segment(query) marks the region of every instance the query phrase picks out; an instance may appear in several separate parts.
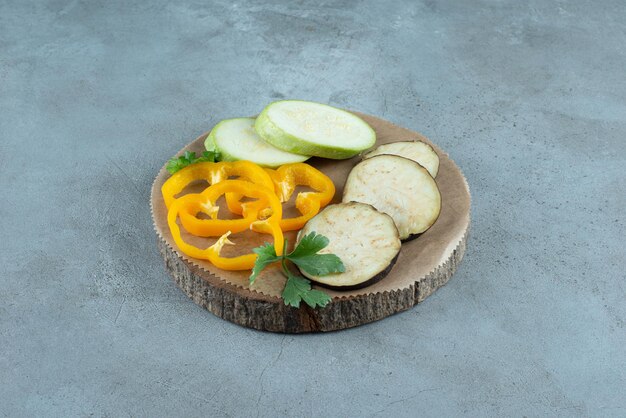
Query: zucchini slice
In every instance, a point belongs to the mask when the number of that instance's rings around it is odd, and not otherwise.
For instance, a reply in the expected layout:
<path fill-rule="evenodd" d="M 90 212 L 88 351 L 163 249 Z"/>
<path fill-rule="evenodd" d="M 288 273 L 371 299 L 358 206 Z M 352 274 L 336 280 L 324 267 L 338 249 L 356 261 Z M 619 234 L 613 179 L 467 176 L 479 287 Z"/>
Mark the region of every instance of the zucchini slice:
<path fill-rule="evenodd" d="M 278 148 L 292 153 L 322 157 L 333 159 L 344 159 L 349 158 L 374 145 L 376 138 L 374 130 L 364 121 L 352 113 L 323 104 L 305 101 L 291 100 L 285 100 L 272 103 L 263 109 L 257 118 L 255 124 L 256 131 L 264 140 Z"/>
<path fill-rule="evenodd" d="M 382 145 L 367 153 L 362 157 L 365 159 L 383 154 L 400 156 L 414 161 L 426 168 L 433 178 L 437 176 L 439 165 L 439 157 L 432 147 L 424 142 L 420 141 L 402 141 Z"/>
<path fill-rule="evenodd" d="M 429 228 L 438 218 L 441 207 L 441 196 L 435 181 L 426 169 L 416 162 L 403 157 L 392 155 L 379 155 L 362 161 L 353 168 L 346 181 L 342 202 L 356 201 L 370 204 L 377 209 L 391 216 L 399 230 L 400 238 L 404 241 L 412 239 Z"/>
<path fill-rule="evenodd" d="M 332 253 L 341 258 L 345 267 L 345 272 L 321 276 L 315 276 L 302 272 L 306 277 L 323 286 L 337 290 L 352 290 L 368 286 L 384 278 L 392 268 L 396 261 L 401 247 L 398 231 L 391 217 L 378 211 L 370 205 L 354 202 L 329 205 L 314 217 L 310 219 L 298 235 L 298 240 L 310 232 L 316 232 L 325 236 L 329 239 L 329 245 L 319 253 Z"/>
<path fill-rule="evenodd" d="M 308 160 L 309 156 L 293 154 L 274 147 L 266 142 L 257 135 L 254 126 L 255 120 L 252 118 L 236 118 L 220 121 L 212 130 L 205 140 L 205 148 L 208 150 L 218 150 L 221 154 L 222 161 L 228 161 L 249 160 L 262 166 L 271 167 L 276 167 L 284 164 L 302 162 Z"/>

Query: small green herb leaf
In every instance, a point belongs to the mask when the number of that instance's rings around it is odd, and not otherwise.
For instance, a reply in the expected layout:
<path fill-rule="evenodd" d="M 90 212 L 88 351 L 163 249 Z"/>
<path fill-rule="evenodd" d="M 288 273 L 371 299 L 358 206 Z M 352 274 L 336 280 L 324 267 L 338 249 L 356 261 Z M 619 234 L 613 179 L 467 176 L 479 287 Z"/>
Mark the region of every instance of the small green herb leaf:
<path fill-rule="evenodd" d="M 334 273 L 340 273 L 345 272 L 345 267 L 340 258 L 333 254 L 316 254 L 312 255 L 295 258 L 288 256 L 287 258 L 299 267 L 303 271 L 306 273 L 317 276 L 323 276 Z"/>
<path fill-rule="evenodd" d="M 311 308 L 315 308 L 317 306 L 324 307 L 331 301 L 331 297 L 327 294 L 323 292 L 318 290 L 313 289 L 305 293 L 301 294 L 301 297 Z"/>
<path fill-rule="evenodd" d="M 316 254 L 328 245 L 329 241 L 325 236 L 312 232 L 302 237 L 295 249 L 285 257 L 298 266 L 302 270 L 308 274 L 321 276 L 333 273 L 340 273 L 345 271 L 345 267 L 340 258 L 333 254 Z"/>
<path fill-rule="evenodd" d="M 288 274 L 288 278 L 282 293 L 282 297 L 286 305 L 298 308 L 302 299 L 301 295 L 303 291 L 302 289 L 302 283 L 300 282 L 298 277 L 290 274 Z"/>
<path fill-rule="evenodd" d="M 253 252 L 258 255 L 249 280 L 251 285 L 256 279 L 256 278 L 261 271 L 270 264 L 282 259 L 282 257 L 277 256 L 275 250 L 274 245 L 267 243 L 260 247 L 253 249 Z"/>
<path fill-rule="evenodd" d="M 329 242 L 328 238 L 315 232 L 311 232 L 303 237 L 299 242 L 297 246 L 288 256 L 289 257 L 297 258 L 299 257 L 311 255 L 316 253 L 327 246 Z"/>
<path fill-rule="evenodd" d="M 294 307 L 299 307 L 300 302 L 303 300 L 313 309 L 317 306 L 324 307 L 329 303 L 331 299 L 329 295 L 319 290 L 311 289 L 311 285 L 308 279 L 288 273 L 288 279 L 282 294 L 283 299 L 285 304 Z"/>
<path fill-rule="evenodd" d="M 250 283 L 254 282 L 260 272 L 271 263 L 281 261 L 283 274 L 287 279 L 285 286 L 281 295 L 286 305 L 298 308 L 303 300 L 312 308 L 325 306 L 331 301 L 331 297 L 320 290 L 312 289 L 310 280 L 292 273 L 287 266 L 287 259 L 295 264 L 304 272 L 314 275 L 324 275 L 333 273 L 344 272 L 345 268 L 341 260 L 335 254 L 317 254 L 318 251 L 326 247 L 329 242 L 326 237 L 312 232 L 304 237 L 293 251 L 287 255 L 277 256 L 274 245 L 268 243 L 253 250 L 258 256 L 250 277 Z M 288 245 L 285 240 L 285 250 Z"/>
<path fill-rule="evenodd" d="M 201 157 L 195 162 L 202 161 L 206 161 L 213 162 L 218 161 L 220 154 L 216 151 L 205 151 L 202 153 L 202 157 Z"/>
<path fill-rule="evenodd" d="M 166 168 L 170 174 L 172 174 L 183 168 L 184 164 L 180 159 L 184 157 L 180 157 L 178 158 L 169 160 L 167 164 Z"/>
<path fill-rule="evenodd" d="M 218 160 L 220 156 L 218 152 L 212 151 L 204 151 L 201 157 L 196 157 L 195 152 L 186 151 L 183 155 L 179 157 L 170 159 L 167 164 L 166 168 L 171 175 L 183 168 L 195 163 L 200 162 L 214 162 Z"/>

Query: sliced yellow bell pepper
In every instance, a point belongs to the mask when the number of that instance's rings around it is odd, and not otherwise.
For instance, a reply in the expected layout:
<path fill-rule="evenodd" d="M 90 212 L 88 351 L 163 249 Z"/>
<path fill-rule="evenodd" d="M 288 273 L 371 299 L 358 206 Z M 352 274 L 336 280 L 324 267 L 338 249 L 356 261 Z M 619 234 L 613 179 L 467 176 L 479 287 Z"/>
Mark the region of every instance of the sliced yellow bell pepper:
<path fill-rule="evenodd" d="M 189 257 L 207 260 L 219 268 L 226 270 L 251 270 L 258 255 L 252 253 L 234 257 L 221 257 L 220 252 L 224 245 L 233 243 L 227 239 L 234 229 L 240 231 L 249 228 L 254 231 L 272 235 L 277 255 L 281 255 L 284 244 L 284 239 L 280 225 L 282 214 L 282 208 L 279 200 L 273 191 L 257 184 L 239 180 L 224 180 L 205 189 L 202 193 L 186 195 L 173 201 L 168 211 L 168 223 L 173 239 L 180 250 Z M 218 198 L 227 193 L 234 193 L 242 196 L 258 199 L 259 205 L 244 205 L 244 211 L 246 215 L 243 219 L 229 220 L 216 219 L 217 213 L 215 203 Z M 209 236 L 221 236 L 216 243 L 205 249 L 201 249 L 185 242 L 182 238 L 180 228 L 176 222 L 178 217 L 183 213 L 194 214 L 198 212 L 198 208 L 203 208 L 213 219 L 199 219 L 194 216 L 187 217 L 185 229 L 194 235 Z M 268 218 L 259 221 L 257 217 L 260 207 L 269 207 L 271 214 Z M 247 222 L 248 227 L 240 229 Z"/>
<path fill-rule="evenodd" d="M 265 168 L 265 170 L 270 176 L 273 181 L 275 191 L 282 203 L 288 201 L 294 192 L 297 186 L 307 186 L 315 190 L 314 192 L 302 192 L 298 193 L 295 203 L 296 208 L 302 215 L 297 217 L 282 219 L 280 223 L 282 231 L 289 231 L 301 229 L 307 221 L 315 215 L 332 200 L 335 193 L 335 187 L 331 179 L 320 171 L 309 165 L 304 163 L 285 164 L 274 170 Z"/>
<path fill-rule="evenodd" d="M 248 161 L 238 161 L 234 162 L 202 162 L 190 165 L 173 174 L 170 178 L 166 180 L 161 189 L 162 194 L 166 207 L 169 208 L 175 200 L 175 196 L 181 192 L 194 181 L 201 180 L 205 180 L 211 185 L 227 180 L 231 177 L 238 176 L 240 180 L 245 180 L 273 190 L 274 186 L 272 181 L 268 174 L 258 165 Z M 241 196 L 229 193 L 227 197 L 227 204 L 230 211 L 237 214 L 243 214 L 243 208 L 240 202 Z"/>

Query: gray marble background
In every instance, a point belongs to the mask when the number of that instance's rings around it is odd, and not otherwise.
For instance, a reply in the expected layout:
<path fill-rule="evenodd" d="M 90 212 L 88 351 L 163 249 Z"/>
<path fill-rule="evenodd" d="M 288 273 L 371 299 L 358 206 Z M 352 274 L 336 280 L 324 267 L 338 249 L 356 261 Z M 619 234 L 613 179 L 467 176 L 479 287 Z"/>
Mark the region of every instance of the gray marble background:
<path fill-rule="evenodd" d="M 6 416 L 342 416 L 626 416 L 626 298 L 624 237 L 626 233 L 626 3 L 622 1 L 514 1 L 194 1 L 0 1 L 0 414 Z M 416 308 L 365 327 L 323 335 L 278 335 L 248 330 L 219 319 L 189 301 L 170 279 L 157 252 L 148 203 L 150 185 L 160 166 L 185 144 L 223 118 L 254 114 L 270 101 L 282 98 L 309 99 L 374 114 L 423 133 L 446 150 L 463 170 L 473 191 L 473 230 L 465 260 L 449 284 Z"/>

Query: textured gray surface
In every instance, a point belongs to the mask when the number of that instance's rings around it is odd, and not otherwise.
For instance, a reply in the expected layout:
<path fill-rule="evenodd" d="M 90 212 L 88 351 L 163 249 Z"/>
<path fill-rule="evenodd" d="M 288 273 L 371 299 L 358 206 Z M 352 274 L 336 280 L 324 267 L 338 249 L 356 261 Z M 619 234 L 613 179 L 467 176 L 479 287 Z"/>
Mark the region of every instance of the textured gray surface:
<path fill-rule="evenodd" d="M 0 202 L 0 414 L 7 416 L 324 416 L 489 415 L 626 416 L 626 286 L 625 282 L 626 132 L 626 4 L 622 1 L 545 1 L 301 2 L 137 2 L 27 1 L 0 1 L 0 172 L 3 196 Z M 155 246 L 148 205 L 149 187 L 160 165 L 184 144 L 223 118 L 256 113 L 270 100 L 283 97 L 311 99 L 374 114 L 423 133 L 447 150 L 466 174 L 473 194 L 473 226 L 467 256 L 451 283 L 414 309 L 368 326 L 326 335 L 283 336 L 247 330 L 216 318 L 188 300 L 167 275 Z"/>

